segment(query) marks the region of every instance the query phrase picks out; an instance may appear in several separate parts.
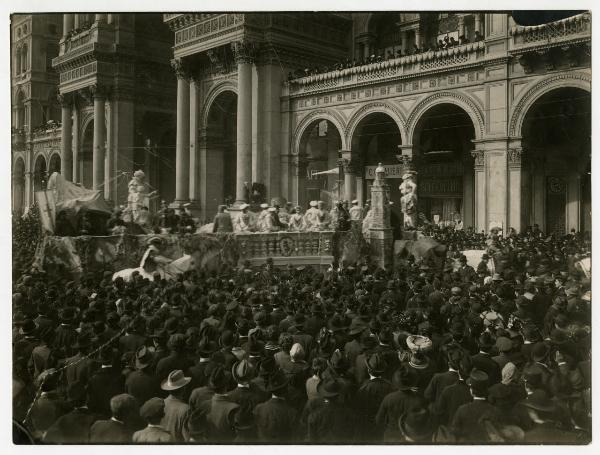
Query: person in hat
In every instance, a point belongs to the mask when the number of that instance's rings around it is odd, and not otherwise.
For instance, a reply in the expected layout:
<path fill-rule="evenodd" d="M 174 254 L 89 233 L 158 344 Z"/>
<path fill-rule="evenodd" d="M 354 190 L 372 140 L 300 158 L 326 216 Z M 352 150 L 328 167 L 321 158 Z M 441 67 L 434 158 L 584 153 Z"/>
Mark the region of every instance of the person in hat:
<path fill-rule="evenodd" d="M 275 207 L 269 207 L 267 210 L 267 214 L 264 220 L 265 227 L 267 232 L 276 232 L 287 229 L 287 224 L 283 223 L 280 219 L 278 213 L 278 209 Z"/>
<path fill-rule="evenodd" d="M 288 220 L 288 231 L 295 232 L 300 232 L 305 230 L 304 220 L 304 216 L 302 213 L 302 208 L 298 205 L 295 207 Z"/>
<path fill-rule="evenodd" d="M 219 205 L 218 212 L 215 216 L 213 222 L 213 233 L 228 233 L 233 232 L 233 225 L 231 215 L 225 211 L 226 207 L 225 205 Z"/>
<path fill-rule="evenodd" d="M 523 403 L 532 425 L 525 433 L 524 442 L 535 444 L 566 444 L 583 443 L 578 440 L 577 433 L 566 428 L 559 416 L 560 409 L 544 391 L 531 396 L 526 400 Z"/>
<path fill-rule="evenodd" d="M 356 420 L 354 410 L 345 403 L 342 397 L 344 392 L 344 385 L 338 380 L 334 378 L 319 382 L 317 389 L 319 405 L 313 407 L 306 418 L 307 424 L 307 442 L 314 444 L 350 444 L 354 439 L 356 428 Z"/>
<path fill-rule="evenodd" d="M 59 326 L 57 327 L 54 342 L 54 347 L 58 352 L 62 353 L 66 356 L 70 356 L 74 354 L 73 347 L 77 340 L 78 336 L 78 332 L 76 331 L 74 326 L 76 322 L 76 309 L 70 306 L 59 310 Z"/>
<path fill-rule="evenodd" d="M 513 343 L 511 339 L 507 337 L 501 336 L 496 339 L 495 345 L 499 353 L 499 355 L 492 357 L 492 360 L 498 364 L 501 370 L 507 363 L 511 361 L 510 353 L 512 352 L 513 348 Z"/>
<path fill-rule="evenodd" d="M 377 425 L 384 428 L 383 438 L 383 442 L 395 442 L 399 440 L 399 433 L 397 423 L 401 415 L 414 406 L 426 406 L 427 404 L 419 387 L 419 378 L 414 369 L 410 368 L 404 363 L 395 371 L 392 383 L 399 389 L 386 395 L 382 401 L 376 416 L 376 421 Z"/>
<path fill-rule="evenodd" d="M 263 401 L 264 396 L 256 387 L 251 381 L 255 376 L 255 368 L 247 359 L 243 359 L 233 364 L 231 372 L 233 380 L 237 383 L 237 387 L 232 391 L 227 394 L 228 399 L 243 408 L 248 406 L 253 409 L 258 404 Z"/>
<path fill-rule="evenodd" d="M 69 412 L 59 417 L 47 430 L 44 437 L 43 442 L 51 444 L 85 444 L 90 442 L 90 435 L 91 427 L 95 421 L 101 417 L 90 411 L 87 405 L 87 389 L 84 383 L 76 382 L 69 386 L 67 392 L 68 403 L 74 408 Z"/>
<path fill-rule="evenodd" d="M 488 276 L 490 275 L 490 271 L 488 265 L 490 258 L 488 254 L 484 253 L 481 258 L 481 262 L 478 265 L 476 271 L 478 275 Z"/>
<path fill-rule="evenodd" d="M 303 218 L 303 222 L 304 230 L 309 231 L 315 231 L 319 229 L 319 209 L 317 208 L 318 202 L 313 200 L 309 202 L 309 209 L 305 213 Z"/>
<path fill-rule="evenodd" d="M 374 353 L 365 361 L 369 377 L 359 388 L 356 395 L 356 408 L 360 418 L 359 425 L 360 430 L 356 441 L 364 443 L 371 443 L 380 442 L 383 436 L 383 429 L 376 422 L 376 417 L 384 397 L 394 390 L 393 385 L 387 380 L 382 377 L 387 367 L 385 362 L 379 353 Z"/>
<path fill-rule="evenodd" d="M 324 313 L 323 306 L 318 303 L 314 303 L 311 307 L 311 317 L 307 318 L 304 324 L 304 328 L 305 332 L 313 337 L 313 338 L 317 336 L 321 328 L 327 326 L 326 322 L 324 318 Z"/>
<path fill-rule="evenodd" d="M 185 335 L 178 333 L 174 333 L 169 339 L 167 344 L 170 354 L 159 361 L 156 367 L 156 375 L 161 382 L 171 371 L 178 370 L 187 371 L 193 364 L 193 363 L 186 354 L 186 340 Z"/>
<path fill-rule="evenodd" d="M 271 398 L 265 402 L 258 404 L 254 409 L 255 421 L 259 440 L 264 443 L 292 443 L 296 440 L 298 428 L 298 421 L 299 417 L 298 413 L 288 401 L 287 397 L 288 379 L 282 371 L 276 371 L 269 379 L 267 386 L 267 391 L 271 393 Z"/>
<path fill-rule="evenodd" d="M 140 403 L 144 403 L 150 399 L 161 395 L 160 380 L 154 375 L 152 370 L 153 360 L 153 355 L 148 347 L 142 346 L 137 351 L 135 355 L 135 370 L 128 375 L 125 382 L 125 391 L 136 399 Z"/>
<path fill-rule="evenodd" d="M 451 349 L 447 351 L 447 357 L 448 371 L 446 372 L 435 373 L 424 391 L 424 397 L 430 402 L 437 402 L 445 388 L 454 384 L 459 380 L 458 370 L 460 362 L 464 355 L 464 351 L 457 349 Z"/>
<path fill-rule="evenodd" d="M 146 428 L 138 431 L 133 434 L 132 439 L 133 443 L 146 444 L 153 444 L 170 443 L 174 441 L 170 433 L 160 425 L 161 421 L 164 416 L 164 412 L 165 404 L 163 399 L 158 397 L 154 397 L 144 402 L 140 409 L 140 415 L 147 424 Z"/>
<path fill-rule="evenodd" d="M 45 371 L 38 377 L 36 385 L 40 390 L 38 399 L 33 402 L 29 411 L 29 418 L 25 423 L 28 428 L 36 439 L 43 439 L 47 430 L 56 422 L 58 418 L 65 414 L 69 411 L 69 406 L 57 389 L 59 384 L 59 372 L 54 368 Z"/>
<path fill-rule="evenodd" d="M 234 232 L 252 232 L 254 229 L 251 216 L 248 212 L 250 205 L 246 203 L 242 203 L 239 208 L 241 212 L 233 221 Z"/>
<path fill-rule="evenodd" d="M 428 409 L 424 406 L 415 405 L 401 415 L 397 422 L 398 427 L 400 431 L 401 437 L 395 441 L 399 443 L 422 444 L 432 443 L 435 428 Z"/>
<path fill-rule="evenodd" d="M 494 406 L 487 401 L 487 392 L 489 383 L 489 379 L 486 373 L 480 370 L 473 369 L 470 374 L 466 382 L 470 389 L 474 401 L 462 405 L 458 408 L 453 418 L 451 426 L 454 434 L 459 442 L 481 443 L 486 441 L 486 437 L 485 430 L 480 423 L 480 418 L 485 414 L 489 416 L 496 416 L 499 412 Z"/>
<path fill-rule="evenodd" d="M 269 209 L 269 205 L 266 203 L 261 203 L 260 208 L 261 210 L 257 217 L 256 222 L 256 230 L 259 232 L 268 232 L 268 225 L 270 216 Z"/>
<path fill-rule="evenodd" d="M 192 390 L 207 385 L 211 369 L 215 364 L 212 358 L 213 354 L 218 350 L 218 346 L 216 342 L 211 340 L 207 335 L 202 335 L 198 344 L 197 352 L 199 357 L 197 362 L 193 366 L 189 368 L 189 374 L 192 379 L 190 387 Z"/>
<path fill-rule="evenodd" d="M 131 442 L 134 429 L 130 426 L 130 422 L 133 416 L 138 413 L 138 404 L 133 396 L 126 394 L 122 394 L 114 396 L 110 400 L 110 407 L 112 418 L 105 420 L 99 420 L 94 423 L 90 430 L 90 442 L 98 444 L 122 444 Z"/>
<path fill-rule="evenodd" d="M 164 416 L 161 421 L 161 426 L 171 433 L 174 442 L 184 442 L 186 439 L 186 428 L 185 424 L 190 408 L 186 401 L 187 391 L 187 387 L 191 380 L 191 378 L 184 375 L 183 371 L 179 370 L 173 370 L 161 384 L 161 389 L 169 393 L 167 397 L 164 401 Z"/>
<path fill-rule="evenodd" d="M 474 368 L 485 372 L 487 373 L 490 385 L 500 382 L 501 378 L 501 368 L 499 364 L 491 355 L 491 351 L 495 344 L 494 340 L 489 332 L 485 331 L 480 336 L 478 340 L 479 353 L 478 353 L 470 357 Z"/>
<path fill-rule="evenodd" d="M 302 346 L 305 353 L 313 351 L 315 342 L 313 337 L 309 334 L 305 332 L 305 325 L 306 319 L 304 313 L 297 313 L 294 317 L 293 328 L 294 330 L 292 335 L 294 343 L 298 343 Z"/>
<path fill-rule="evenodd" d="M 91 376 L 95 368 L 95 361 L 88 357 L 92 344 L 92 339 L 89 332 L 81 332 L 78 336 L 73 348 L 77 350 L 77 354 L 64 360 L 65 370 L 65 375 L 68 385 L 77 382 L 87 382 Z"/>
<path fill-rule="evenodd" d="M 111 398 L 124 392 L 124 379 L 121 373 L 121 369 L 117 365 L 113 365 L 115 358 L 114 350 L 109 346 L 100 349 L 98 359 L 100 366 L 98 370 L 90 376 L 88 383 L 88 389 L 89 397 L 88 404 L 91 410 L 108 418 L 111 414 L 110 403 Z"/>

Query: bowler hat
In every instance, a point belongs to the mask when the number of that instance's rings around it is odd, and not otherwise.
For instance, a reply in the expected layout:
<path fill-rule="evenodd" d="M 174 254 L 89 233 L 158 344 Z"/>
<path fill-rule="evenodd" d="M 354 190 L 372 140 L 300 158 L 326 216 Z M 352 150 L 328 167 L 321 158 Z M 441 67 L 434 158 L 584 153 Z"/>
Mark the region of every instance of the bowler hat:
<path fill-rule="evenodd" d="M 426 408 L 420 407 L 413 407 L 401 416 L 398 421 L 398 425 L 401 431 L 412 441 L 419 442 L 419 441 L 430 442 L 433 435 L 434 430 L 429 412 Z"/>
<path fill-rule="evenodd" d="M 137 369 L 141 369 L 145 368 L 151 364 L 153 360 L 153 356 L 149 349 L 145 346 L 141 346 L 136 352 L 135 364 Z"/>
<path fill-rule="evenodd" d="M 26 336 L 31 335 L 36 331 L 37 327 L 36 323 L 31 319 L 25 319 L 19 331 L 19 333 Z"/>
<path fill-rule="evenodd" d="M 540 362 L 547 358 L 551 348 L 544 342 L 537 342 L 533 347 L 531 353 L 532 359 L 536 362 Z"/>
<path fill-rule="evenodd" d="M 474 388 L 482 388 L 487 386 L 489 377 L 488 377 L 487 373 L 481 370 L 474 368 L 471 372 L 469 376 L 466 381 L 467 385 L 471 386 Z"/>
<path fill-rule="evenodd" d="M 542 384 L 543 372 L 539 366 L 535 365 L 531 365 L 525 369 L 523 377 L 525 382 L 534 388 L 539 388 Z"/>
<path fill-rule="evenodd" d="M 536 390 L 535 392 L 528 396 L 528 398 L 522 401 L 523 405 L 534 410 L 546 413 L 554 413 L 557 409 L 555 404 L 553 400 L 548 397 L 545 391 L 541 390 Z"/>
<path fill-rule="evenodd" d="M 382 373 L 386 370 L 387 366 L 385 360 L 377 353 L 370 355 L 365 361 L 367 368 L 371 373 Z"/>
<path fill-rule="evenodd" d="M 210 357 L 213 353 L 217 351 L 218 349 L 217 343 L 211 340 L 207 336 L 203 336 L 200 340 L 198 344 L 198 351 L 201 356 Z"/>
<path fill-rule="evenodd" d="M 233 365 L 232 370 L 232 376 L 234 380 L 238 383 L 244 383 L 250 381 L 254 376 L 254 367 L 245 359 L 237 362 Z"/>
<path fill-rule="evenodd" d="M 163 380 L 161 384 L 161 389 L 166 391 L 170 391 L 177 390 L 187 385 L 191 381 L 191 377 L 185 377 L 185 376 L 182 370 L 174 370 L 168 375 L 167 379 Z"/>
<path fill-rule="evenodd" d="M 269 392 L 274 392 L 281 391 L 287 387 L 288 383 L 288 379 L 284 373 L 280 369 L 273 374 L 269 378 L 266 389 Z"/>

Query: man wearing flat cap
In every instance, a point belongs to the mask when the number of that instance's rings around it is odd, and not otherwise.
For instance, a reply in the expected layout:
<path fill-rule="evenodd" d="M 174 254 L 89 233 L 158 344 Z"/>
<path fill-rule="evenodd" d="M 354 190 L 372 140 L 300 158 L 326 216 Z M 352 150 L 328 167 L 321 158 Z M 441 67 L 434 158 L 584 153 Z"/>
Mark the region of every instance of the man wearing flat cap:
<path fill-rule="evenodd" d="M 164 416 L 164 410 L 165 406 L 163 398 L 154 397 L 144 402 L 140 409 L 140 415 L 147 424 L 146 428 L 138 431 L 133 434 L 132 441 L 135 443 L 148 444 L 170 443 L 174 441 L 170 433 L 159 424 Z"/>

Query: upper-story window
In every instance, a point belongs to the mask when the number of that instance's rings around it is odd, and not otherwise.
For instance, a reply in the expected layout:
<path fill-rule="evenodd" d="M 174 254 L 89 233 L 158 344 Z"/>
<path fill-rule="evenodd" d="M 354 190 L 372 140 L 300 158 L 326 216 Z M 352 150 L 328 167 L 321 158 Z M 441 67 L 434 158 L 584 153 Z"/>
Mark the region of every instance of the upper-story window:
<path fill-rule="evenodd" d="M 28 61 L 29 56 L 27 44 L 25 44 L 22 49 L 21 60 L 21 73 L 26 72 L 29 66 Z"/>

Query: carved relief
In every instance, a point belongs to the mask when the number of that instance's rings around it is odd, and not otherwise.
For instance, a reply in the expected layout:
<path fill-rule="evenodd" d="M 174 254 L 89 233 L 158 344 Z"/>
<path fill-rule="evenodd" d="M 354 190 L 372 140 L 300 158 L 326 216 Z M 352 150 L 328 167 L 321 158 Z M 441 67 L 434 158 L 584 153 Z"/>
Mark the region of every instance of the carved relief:
<path fill-rule="evenodd" d="M 245 40 L 242 40 L 231 43 L 231 47 L 234 54 L 235 61 L 239 64 L 248 63 L 253 63 L 256 57 L 258 48 L 257 44 L 253 42 Z"/>
<path fill-rule="evenodd" d="M 189 80 L 191 76 L 191 72 L 188 63 L 184 60 L 180 58 L 176 58 L 171 60 L 171 65 L 178 79 L 184 79 Z"/>
<path fill-rule="evenodd" d="M 471 152 L 471 156 L 473 157 L 474 161 L 474 167 L 482 168 L 485 164 L 485 155 L 483 150 L 476 150 Z"/>
<path fill-rule="evenodd" d="M 522 154 L 522 149 L 520 148 L 516 148 L 514 149 L 509 149 L 508 152 L 508 160 L 509 166 L 514 167 L 519 167 L 521 166 Z"/>

